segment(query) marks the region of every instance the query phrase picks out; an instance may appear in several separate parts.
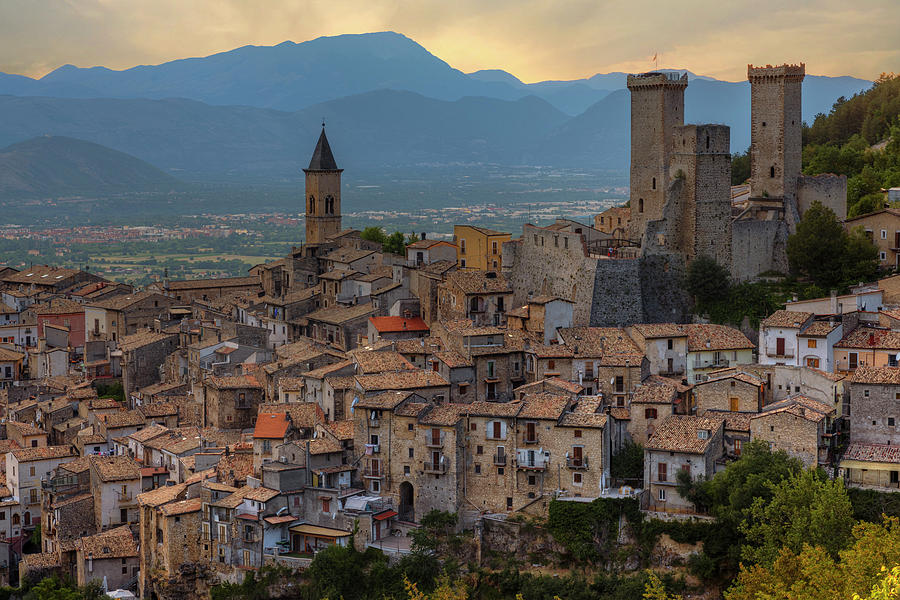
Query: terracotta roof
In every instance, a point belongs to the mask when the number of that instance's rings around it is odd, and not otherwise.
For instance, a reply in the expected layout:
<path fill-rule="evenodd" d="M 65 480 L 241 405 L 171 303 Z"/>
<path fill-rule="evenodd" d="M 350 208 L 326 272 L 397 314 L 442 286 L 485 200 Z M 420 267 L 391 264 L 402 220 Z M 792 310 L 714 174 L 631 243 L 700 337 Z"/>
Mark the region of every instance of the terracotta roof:
<path fill-rule="evenodd" d="M 91 465 L 97 472 L 101 481 L 108 482 L 137 479 L 140 479 L 140 464 L 130 457 L 124 456 L 111 456 L 107 457 L 97 456 L 91 456 Z"/>
<path fill-rule="evenodd" d="M 76 542 L 76 548 L 82 551 L 85 557 L 92 556 L 93 560 L 118 559 L 138 556 L 138 549 L 130 530 L 127 525 L 92 536 L 83 537 Z"/>
<path fill-rule="evenodd" d="M 85 492 L 85 493 L 63 499 L 53 503 L 51 508 L 55 509 L 64 507 L 81 502 L 89 501 L 93 508 L 93 499 L 94 497 L 92 492 Z"/>
<path fill-rule="evenodd" d="M 468 404 L 459 404 L 459 410 L 464 414 L 476 417 L 493 417 L 510 418 L 515 417 L 520 414 L 524 406 L 523 402 L 499 402 L 475 401 Z"/>
<path fill-rule="evenodd" d="M 261 389 L 263 387 L 255 377 L 251 375 L 234 375 L 232 376 L 212 376 L 207 379 L 208 384 L 212 387 L 219 390 L 230 389 Z"/>
<path fill-rule="evenodd" d="M 802 395 L 795 395 L 781 401 L 765 406 L 760 414 L 754 414 L 751 418 L 761 418 L 769 416 L 773 414 L 786 412 L 813 422 L 818 422 L 835 413 L 835 408 L 818 401 Z"/>
<path fill-rule="evenodd" d="M 473 365 L 472 361 L 460 354 L 451 350 L 436 352 L 432 355 L 449 368 L 461 368 L 474 366 Z"/>
<path fill-rule="evenodd" d="M 352 320 L 364 317 L 377 310 L 372 303 L 364 303 L 347 307 L 337 306 L 322 308 L 306 315 L 306 319 L 310 321 L 318 321 L 330 324 L 339 325 Z"/>
<path fill-rule="evenodd" d="M 725 350 L 752 349 L 756 346 L 741 332 L 734 328 L 722 325 L 710 324 L 688 324 L 688 352 L 695 352 Z"/>
<path fill-rule="evenodd" d="M 900 367 L 886 367 L 860 366 L 852 373 L 849 383 L 892 385 L 900 385 Z"/>
<path fill-rule="evenodd" d="M 282 377 L 278 379 L 278 384 L 281 391 L 297 391 L 305 388 L 304 377 L 300 377 Z"/>
<path fill-rule="evenodd" d="M 562 328 L 558 330 L 560 336 L 573 351 L 576 357 L 599 358 L 602 366 L 624 366 L 627 360 L 629 365 L 639 367 L 643 358 L 643 354 L 639 347 L 632 341 L 623 328 L 607 327 L 574 327 L 570 328 Z"/>
<path fill-rule="evenodd" d="M 127 436 L 127 437 L 141 443 L 146 442 L 169 431 L 168 427 L 158 424 L 153 424 Z"/>
<path fill-rule="evenodd" d="M 465 271 L 455 271 L 449 274 L 446 279 L 444 285 L 455 287 L 465 294 L 481 294 L 512 293 L 512 287 L 501 273 L 490 271 L 467 270 Z"/>
<path fill-rule="evenodd" d="M 547 344 L 531 343 L 526 351 L 533 354 L 539 358 L 570 358 L 574 357 L 574 353 L 573 348 L 563 344 Z"/>
<path fill-rule="evenodd" d="M 400 371 L 417 370 L 417 368 L 398 352 L 392 351 L 356 351 L 352 353 L 352 359 L 359 366 L 358 374 L 369 374 L 382 373 L 388 371 Z"/>
<path fill-rule="evenodd" d="M 122 294 L 90 303 L 89 306 L 111 310 L 122 310 L 134 304 L 155 296 L 158 297 L 168 305 L 169 299 L 155 292 L 143 291 L 131 294 Z M 166 307 L 160 307 L 162 311 Z"/>
<path fill-rule="evenodd" d="M 316 403 L 304 403 L 285 403 L 283 404 L 271 403 L 260 404 L 259 409 L 259 413 L 285 413 L 290 415 L 293 426 L 298 428 L 309 429 L 314 428 L 317 424 L 325 421 L 324 414 L 320 406 Z"/>
<path fill-rule="evenodd" d="M 342 269 L 334 269 L 318 275 L 320 280 L 331 280 L 338 281 L 350 278 L 361 273 L 354 270 Z"/>
<path fill-rule="evenodd" d="M 90 467 L 90 456 L 81 456 L 69 462 L 60 464 L 59 468 L 64 470 L 70 473 L 77 474 L 83 473 L 88 471 Z"/>
<path fill-rule="evenodd" d="M 420 423 L 424 425 L 447 426 L 454 426 L 459 420 L 467 405 L 463 404 L 444 404 L 434 406 L 420 418 Z"/>
<path fill-rule="evenodd" d="M 558 420 L 565 410 L 570 401 L 568 396 L 557 395 L 546 392 L 539 392 L 537 393 L 527 394 L 521 402 L 524 406 L 518 416 L 521 419 L 531 419 Z"/>
<path fill-rule="evenodd" d="M 354 429 L 354 420 L 342 420 L 328 423 L 324 426 L 339 440 L 348 440 L 353 439 Z"/>
<path fill-rule="evenodd" d="M 416 332 L 428 332 L 430 327 L 419 317 L 408 318 L 397 316 L 386 316 L 376 317 L 374 316 L 369 318 L 370 322 L 379 333 L 390 333 L 411 331 Z"/>
<path fill-rule="evenodd" d="M 845 335 L 839 342 L 835 344 L 835 348 L 868 349 L 875 349 L 888 350 L 893 352 L 900 351 L 900 332 L 891 330 L 871 327 L 859 326 Z"/>
<path fill-rule="evenodd" d="M 395 416 L 408 417 L 417 418 L 427 409 L 432 405 L 430 403 L 414 402 L 408 402 L 392 410 Z"/>
<path fill-rule="evenodd" d="M 756 413 L 711 410 L 707 410 L 700 416 L 715 417 L 722 417 L 725 421 L 725 430 L 730 431 L 734 431 L 749 432 L 751 418 L 757 415 Z"/>
<path fill-rule="evenodd" d="M 56 552 L 49 552 L 45 553 L 29 553 L 23 554 L 21 560 L 23 569 L 27 572 L 28 570 L 49 569 L 61 566 L 60 558 L 60 554 Z"/>
<path fill-rule="evenodd" d="M 686 325 L 673 323 L 656 323 L 654 324 L 636 324 L 632 326 L 641 336 L 647 339 L 664 338 L 674 338 L 685 337 L 689 334 Z"/>
<path fill-rule="evenodd" d="M 170 486 L 164 486 L 138 495 L 137 499 L 140 505 L 145 506 L 151 506 L 156 507 L 173 501 L 181 497 L 187 491 L 187 483 L 183 483 Z"/>
<path fill-rule="evenodd" d="M 177 337 L 173 334 L 159 333 L 149 330 L 146 330 L 122 337 L 118 345 L 119 350 L 128 351 L 167 340 Z"/>
<path fill-rule="evenodd" d="M 145 419 L 151 419 L 154 417 L 159 417 L 177 415 L 178 411 L 177 405 L 173 402 L 152 402 L 154 403 L 144 404 L 138 407 L 138 410 L 144 415 Z"/>
<path fill-rule="evenodd" d="M 449 386 L 448 382 L 437 372 L 431 371 L 413 370 L 415 371 L 403 371 L 388 373 L 365 375 L 357 375 L 356 379 L 360 387 L 365 391 L 394 390 L 416 389 L 420 388 Z"/>
<path fill-rule="evenodd" d="M 200 497 L 190 499 L 172 502 L 162 506 L 161 512 L 166 516 L 175 516 L 200 511 L 203 503 Z"/>
<path fill-rule="evenodd" d="M 311 455 L 317 455 L 341 452 L 342 448 L 340 442 L 329 438 L 320 437 L 309 441 L 309 450 Z"/>
<path fill-rule="evenodd" d="M 167 289 L 172 290 L 186 290 L 201 289 L 223 287 L 232 287 L 260 285 L 259 277 L 223 277 L 225 278 L 207 279 L 179 280 L 169 281 Z M 162 288 L 164 287 L 162 282 L 155 282 Z"/>
<path fill-rule="evenodd" d="M 345 390 L 355 388 L 356 383 L 355 376 L 325 376 L 325 381 L 336 390 Z"/>
<path fill-rule="evenodd" d="M 84 312 L 84 306 L 77 302 L 63 298 L 54 298 L 46 302 L 38 304 L 33 306 L 28 309 L 36 315 L 55 314 L 78 314 Z"/>
<path fill-rule="evenodd" d="M 840 323 L 834 323 L 827 321 L 816 321 L 800 333 L 800 337 L 825 337 L 840 326 Z"/>
<path fill-rule="evenodd" d="M 138 426 L 143 426 L 145 423 L 145 416 L 138 410 L 131 410 L 127 411 L 122 411 L 99 415 L 97 418 L 103 421 L 107 428 L 122 428 Z"/>
<path fill-rule="evenodd" d="M 373 396 L 360 398 L 356 405 L 357 408 L 367 409 L 392 410 L 401 403 L 412 395 L 412 392 L 391 391 L 387 391 Z"/>
<path fill-rule="evenodd" d="M 617 420 L 630 420 L 630 411 L 628 408 L 620 407 L 610 407 L 610 415 Z"/>
<path fill-rule="evenodd" d="M 286 413 L 259 413 L 256 422 L 253 435 L 254 439 L 272 439 L 283 440 L 291 424 Z"/>
<path fill-rule="evenodd" d="M 772 314 L 762 321 L 760 325 L 764 327 L 781 328 L 792 328 L 799 329 L 808 321 L 814 318 L 815 314 L 811 312 L 792 311 L 781 309 Z"/>
<path fill-rule="evenodd" d="M 6 426 L 7 430 L 12 429 L 18 432 L 19 435 L 24 436 L 47 435 L 47 432 L 31 424 L 13 421 L 7 421 Z"/>
<path fill-rule="evenodd" d="M 318 379 L 322 379 L 326 376 L 336 371 L 350 367 L 353 363 L 349 360 L 345 360 L 330 364 L 329 364 L 307 372 L 303 377 L 305 378 Z"/>
<path fill-rule="evenodd" d="M 724 418 L 717 416 L 710 416 L 703 416 L 672 415 L 666 418 L 652 435 L 645 447 L 651 450 L 657 450 L 699 454 L 705 453 L 717 430 L 724 423 Z M 708 431 L 709 435 L 704 439 L 700 438 L 699 431 Z"/>
<path fill-rule="evenodd" d="M 592 398 L 580 398 L 572 408 L 571 410 L 564 413 L 559 422 L 559 426 L 566 427 L 601 428 L 605 427 L 608 421 L 607 415 L 602 412 L 602 404 L 600 400 Z"/>
<path fill-rule="evenodd" d="M 11 450 L 11 453 L 19 463 L 63 458 L 75 455 L 75 450 L 70 446 L 65 446 L 52 446 L 37 448 L 23 448 Z"/>
<path fill-rule="evenodd" d="M 672 405 L 678 394 L 677 387 L 659 378 L 649 378 L 634 391 L 632 400 L 632 404 L 665 404 Z"/>
<path fill-rule="evenodd" d="M 869 462 L 878 462 L 900 464 L 900 445 L 867 444 L 856 442 L 852 442 L 844 453 L 842 460 L 853 460 Z"/>
<path fill-rule="evenodd" d="M 728 379 L 733 379 L 752 385 L 756 387 L 760 387 L 764 385 L 764 381 L 752 374 L 742 371 L 730 371 L 717 376 L 713 376 L 706 380 L 694 384 L 695 388 L 704 385 Z"/>
<path fill-rule="evenodd" d="M 14 362 L 19 361 L 24 359 L 24 354 L 6 348 L 0 347 L 0 362 Z"/>
<path fill-rule="evenodd" d="M 323 260 L 344 263 L 354 262 L 367 257 L 377 253 L 373 250 L 357 249 L 350 247 L 340 247 L 320 258 Z"/>

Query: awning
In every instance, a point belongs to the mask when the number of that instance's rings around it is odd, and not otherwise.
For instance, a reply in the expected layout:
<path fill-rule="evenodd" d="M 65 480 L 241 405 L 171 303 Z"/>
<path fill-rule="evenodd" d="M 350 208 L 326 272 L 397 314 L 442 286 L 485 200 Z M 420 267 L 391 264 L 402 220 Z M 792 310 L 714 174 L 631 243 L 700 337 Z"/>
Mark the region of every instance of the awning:
<path fill-rule="evenodd" d="M 374 520 L 381 521 L 397 516 L 399 512 L 392 510 L 388 510 L 381 513 L 374 515 Z"/>
<path fill-rule="evenodd" d="M 288 528 L 290 532 L 314 537 L 327 538 L 341 538 L 351 536 L 351 532 L 330 528 L 307 524 L 299 525 Z"/>

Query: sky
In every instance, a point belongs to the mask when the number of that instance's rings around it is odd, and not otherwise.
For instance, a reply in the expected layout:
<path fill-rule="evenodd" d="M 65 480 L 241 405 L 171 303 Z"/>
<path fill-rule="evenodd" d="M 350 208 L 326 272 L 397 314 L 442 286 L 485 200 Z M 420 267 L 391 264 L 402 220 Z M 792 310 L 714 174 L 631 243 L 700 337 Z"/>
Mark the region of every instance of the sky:
<path fill-rule="evenodd" d="M 900 71 L 900 0 L 447 0 L 0 0 L 0 72 L 39 77 L 66 63 L 84 67 L 100 65 L 116 69 L 226 51 L 246 44 L 273 45 L 288 40 L 299 42 L 326 35 L 392 30 L 410 37 L 454 67 L 466 72 L 495 68 L 507 70 L 526 82 L 575 79 L 612 71 L 639 72 L 654 68 L 653 55 L 658 54 L 658 68 L 680 68 L 734 82 L 746 78 L 746 65 L 805 61 L 808 74 L 876 78 L 881 72 Z"/>

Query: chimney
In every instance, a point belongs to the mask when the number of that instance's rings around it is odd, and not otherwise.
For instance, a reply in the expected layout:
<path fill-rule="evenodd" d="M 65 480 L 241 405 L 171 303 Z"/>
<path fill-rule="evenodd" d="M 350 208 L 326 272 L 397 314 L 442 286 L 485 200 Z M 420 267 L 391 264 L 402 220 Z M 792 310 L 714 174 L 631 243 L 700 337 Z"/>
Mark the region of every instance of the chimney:
<path fill-rule="evenodd" d="M 837 314 L 839 309 L 838 307 L 837 290 L 831 290 L 830 295 L 830 310 L 831 314 Z"/>

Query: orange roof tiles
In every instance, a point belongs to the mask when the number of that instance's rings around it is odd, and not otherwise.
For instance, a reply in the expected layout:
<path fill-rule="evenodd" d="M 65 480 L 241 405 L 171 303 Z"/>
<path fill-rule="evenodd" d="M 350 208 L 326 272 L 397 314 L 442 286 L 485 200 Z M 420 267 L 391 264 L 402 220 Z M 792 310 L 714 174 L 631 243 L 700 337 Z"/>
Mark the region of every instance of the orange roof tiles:
<path fill-rule="evenodd" d="M 409 331 L 418 332 L 428 332 L 430 327 L 419 317 L 408 318 L 397 316 L 384 316 L 376 317 L 374 316 L 369 318 L 370 322 L 379 333 L 396 333 Z"/>
<path fill-rule="evenodd" d="M 256 422 L 253 434 L 254 439 L 276 439 L 283 440 L 290 426 L 286 413 L 259 413 Z"/>

